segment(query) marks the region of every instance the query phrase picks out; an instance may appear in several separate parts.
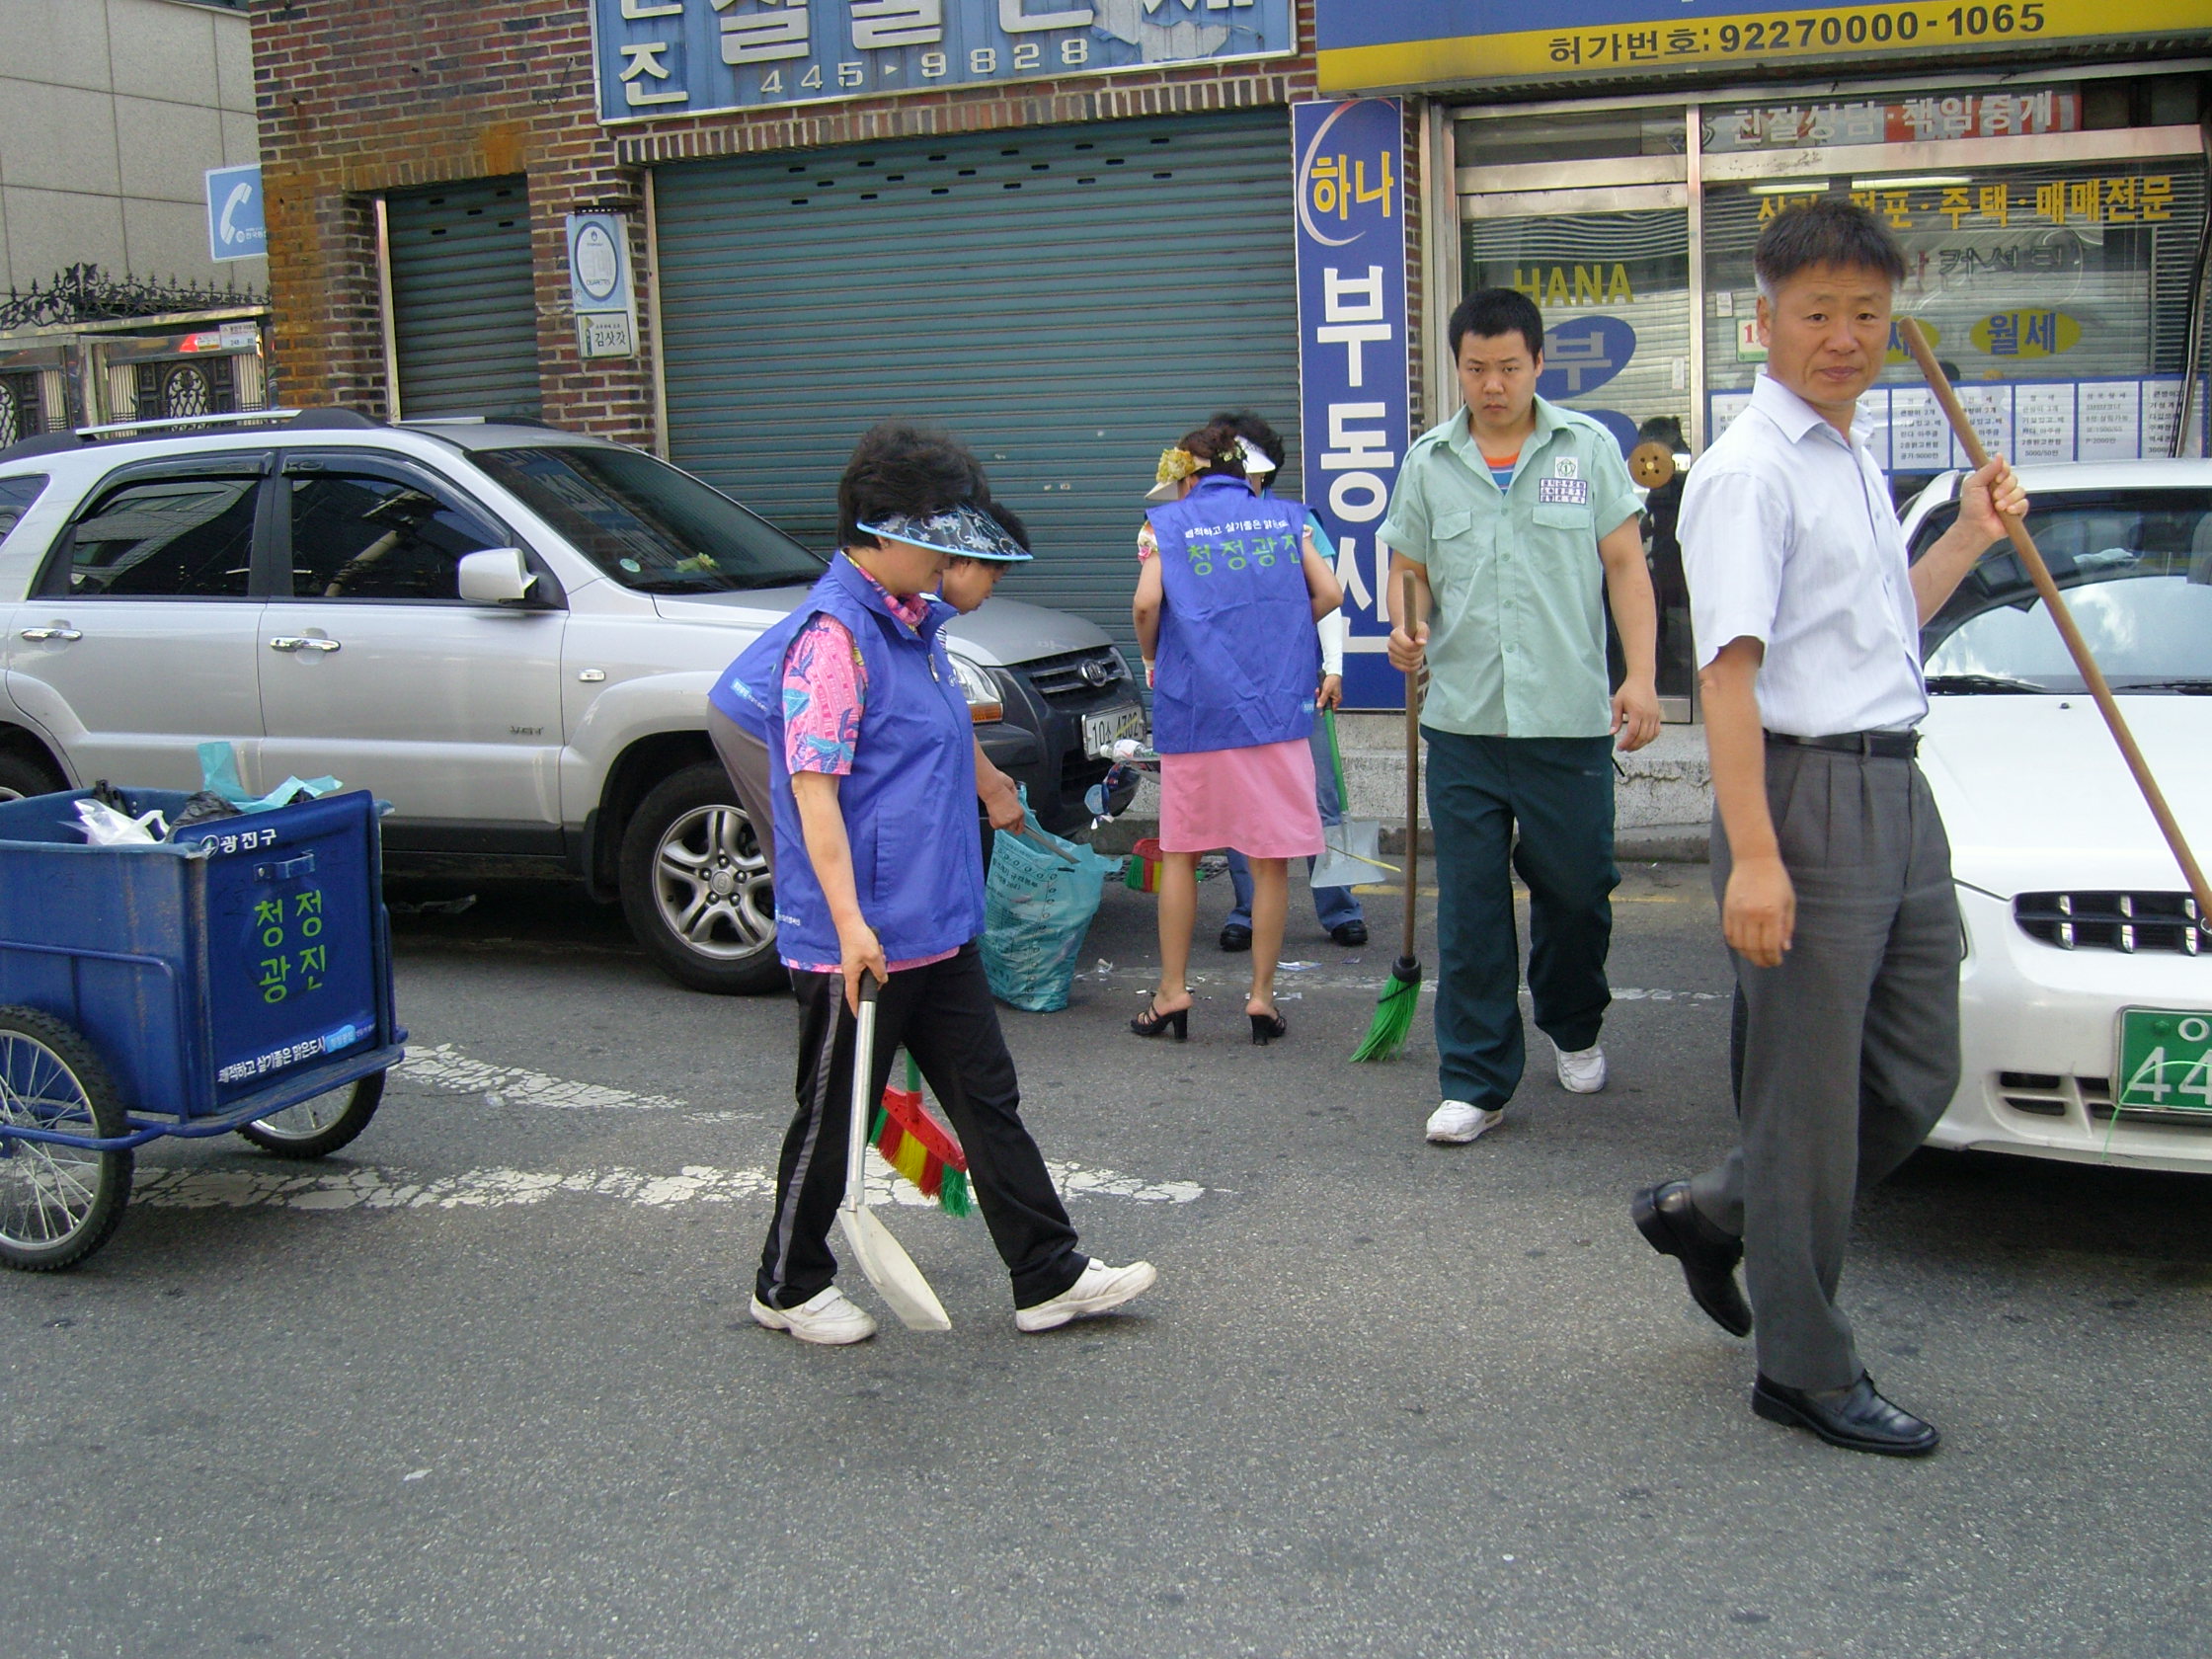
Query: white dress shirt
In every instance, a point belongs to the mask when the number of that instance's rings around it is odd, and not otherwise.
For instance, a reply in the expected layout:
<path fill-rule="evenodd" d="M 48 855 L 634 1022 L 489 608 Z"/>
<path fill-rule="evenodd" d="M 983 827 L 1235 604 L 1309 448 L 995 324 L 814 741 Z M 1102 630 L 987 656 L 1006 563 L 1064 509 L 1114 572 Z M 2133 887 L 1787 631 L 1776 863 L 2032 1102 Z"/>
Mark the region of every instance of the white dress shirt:
<path fill-rule="evenodd" d="M 1928 709 L 1906 547 L 1886 483 L 1856 423 L 1849 441 L 1806 401 L 1762 372 L 1748 407 L 1689 472 L 1678 522 L 1700 668 L 1737 638 L 1756 638 L 1766 646 L 1756 692 L 1766 729 L 1801 737 L 1915 727 Z"/>

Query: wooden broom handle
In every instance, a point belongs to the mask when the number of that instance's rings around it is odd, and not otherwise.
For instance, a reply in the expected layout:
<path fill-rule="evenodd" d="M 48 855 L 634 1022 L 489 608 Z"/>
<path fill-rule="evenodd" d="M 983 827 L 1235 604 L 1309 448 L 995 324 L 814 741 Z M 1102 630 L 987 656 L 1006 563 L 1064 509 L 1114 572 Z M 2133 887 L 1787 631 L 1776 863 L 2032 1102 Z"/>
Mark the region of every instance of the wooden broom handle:
<path fill-rule="evenodd" d="M 1405 716 L 1407 754 L 1406 777 L 1406 809 L 1407 840 L 1405 860 L 1405 906 L 1402 958 L 1411 959 L 1415 956 L 1417 926 L 1419 769 L 1419 670 L 1406 671 Z M 1415 613 L 1417 583 L 1412 571 L 1405 571 L 1402 582 L 1402 622 L 1410 638 L 1417 624 Z"/>
<path fill-rule="evenodd" d="M 2199 924 L 2212 923 L 2212 890 L 2148 764 L 2046 564 L 2021 518 L 1999 514 L 2015 551 L 2059 630 L 2066 647 L 2107 726 L 2145 801 L 2177 861 L 2197 904 Z M 1989 458 L 1917 319 L 1901 319 L 1899 333 L 1937 399 L 1952 430 L 1976 471 L 1988 463 Z"/>

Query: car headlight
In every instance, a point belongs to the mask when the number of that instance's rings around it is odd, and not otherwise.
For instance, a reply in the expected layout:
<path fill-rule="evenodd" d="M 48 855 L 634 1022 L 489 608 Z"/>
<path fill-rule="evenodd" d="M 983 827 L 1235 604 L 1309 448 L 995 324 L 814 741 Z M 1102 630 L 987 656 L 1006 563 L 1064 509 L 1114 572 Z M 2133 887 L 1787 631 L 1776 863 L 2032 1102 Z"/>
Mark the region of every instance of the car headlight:
<path fill-rule="evenodd" d="M 980 665 L 960 655 L 948 652 L 948 657 L 969 709 L 973 723 L 981 724 L 998 721 L 1004 718 L 1004 708 L 998 685 L 990 673 Z"/>

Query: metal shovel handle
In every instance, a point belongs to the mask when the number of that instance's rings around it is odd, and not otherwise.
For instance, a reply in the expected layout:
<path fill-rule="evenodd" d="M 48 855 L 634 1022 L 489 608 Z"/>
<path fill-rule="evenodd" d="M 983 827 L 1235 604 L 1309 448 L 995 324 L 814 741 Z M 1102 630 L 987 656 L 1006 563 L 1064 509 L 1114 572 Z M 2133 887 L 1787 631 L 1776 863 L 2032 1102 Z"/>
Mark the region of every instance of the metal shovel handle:
<path fill-rule="evenodd" d="M 847 1173 L 842 1207 L 856 1213 L 864 1207 L 865 1153 L 868 1127 L 873 1115 L 874 1102 L 870 1093 L 880 984 L 871 972 L 863 972 L 859 990 L 852 1064 L 852 1084 L 848 1133 Z"/>

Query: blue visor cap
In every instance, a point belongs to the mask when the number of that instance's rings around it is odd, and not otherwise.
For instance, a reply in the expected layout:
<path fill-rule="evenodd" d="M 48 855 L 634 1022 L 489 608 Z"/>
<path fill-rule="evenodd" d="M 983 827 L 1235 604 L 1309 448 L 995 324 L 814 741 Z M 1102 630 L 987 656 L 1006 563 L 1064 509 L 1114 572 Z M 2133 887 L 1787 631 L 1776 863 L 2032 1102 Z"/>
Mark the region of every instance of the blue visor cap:
<path fill-rule="evenodd" d="M 993 517 L 978 509 L 963 505 L 930 514 L 889 514 L 876 521 L 861 521 L 858 527 L 870 534 L 922 546 L 953 556 L 1004 563 L 1027 562 L 1033 558 Z"/>

